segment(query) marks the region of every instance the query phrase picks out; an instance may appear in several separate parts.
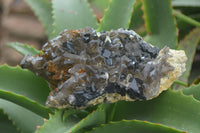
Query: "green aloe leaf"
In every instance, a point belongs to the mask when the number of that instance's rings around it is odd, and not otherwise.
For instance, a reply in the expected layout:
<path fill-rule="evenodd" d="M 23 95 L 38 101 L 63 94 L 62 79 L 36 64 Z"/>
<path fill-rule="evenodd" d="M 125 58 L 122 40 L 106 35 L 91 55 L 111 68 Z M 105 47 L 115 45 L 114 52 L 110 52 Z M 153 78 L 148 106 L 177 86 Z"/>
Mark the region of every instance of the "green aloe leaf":
<path fill-rule="evenodd" d="M 146 101 L 142 101 L 128 102 L 122 101 L 117 103 L 116 110 L 113 119 L 113 121 L 118 121 L 123 119 L 132 120 L 132 119 L 143 120 L 155 123 L 159 123 L 177 129 L 177 130 L 186 131 L 189 133 L 199 133 L 200 127 L 200 102 L 194 99 L 193 97 L 184 95 L 180 92 L 176 92 L 171 90 L 169 90 L 164 92 L 159 96 L 151 100 Z"/>
<path fill-rule="evenodd" d="M 76 125 L 80 120 L 80 119 L 72 115 L 71 115 L 66 118 L 67 119 L 63 121 L 63 120 L 62 116 L 63 117 L 64 112 L 63 110 L 60 110 L 56 111 L 54 115 L 50 115 L 50 119 L 46 122 L 45 121 L 44 125 L 39 128 L 36 132 L 37 133 L 69 133 L 70 129 Z"/>
<path fill-rule="evenodd" d="M 5 91 L 9 91 L 13 93 L 18 95 L 22 95 L 29 99 L 37 102 L 40 104 L 45 105 L 45 102 L 48 95 L 50 91 L 48 85 L 46 81 L 39 77 L 38 77 L 34 74 L 28 70 L 24 69 L 22 69 L 19 67 L 11 67 L 6 65 L 2 65 L 1 67 L 0 65 L 0 89 Z"/>
<path fill-rule="evenodd" d="M 45 118 L 48 118 L 48 114 L 51 113 L 53 113 L 50 109 L 42 105 L 37 103 L 37 102 L 31 100 L 23 96 L 17 95 L 13 93 L 12 93 L 9 91 L 4 91 L 0 90 L 0 98 L 10 101 L 23 107 L 41 116 Z"/>
<path fill-rule="evenodd" d="M 99 125 L 102 123 L 105 123 L 105 114 L 104 110 L 100 109 L 94 111 L 86 117 L 82 119 L 77 115 L 82 112 L 80 111 L 82 110 L 76 111 L 72 110 L 68 110 L 64 111 L 65 110 L 60 110 L 55 113 L 55 115 L 50 115 L 50 119 L 42 126 L 37 131 L 36 133 L 70 133 L 80 133 L 85 132 L 85 129 L 91 128 L 91 127 Z"/>
<path fill-rule="evenodd" d="M 188 58 L 187 62 L 186 63 L 186 70 L 183 74 L 179 79 L 185 82 L 188 82 L 188 80 L 190 73 L 194 57 L 194 54 L 195 56 L 197 46 L 200 39 L 200 29 L 198 28 L 195 29 L 188 34 L 179 44 L 178 49 L 184 50 L 185 51 Z"/>
<path fill-rule="evenodd" d="M 112 121 L 113 117 L 114 117 L 115 109 L 117 103 L 110 104 L 104 103 L 100 105 L 99 104 L 98 109 L 104 110 L 106 114 L 110 114 L 108 115 L 106 115 L 106 123 L 109 123 L 107 122 Z"/>
<path fill-rule="evenodd" d="M 95 11 L 101 15 L 104 14 L 104 10 L 107 8 L 109 4 L 109 0 L 88 0 L 88 1 L 93 8 L 94 9 L 98 11 Z"/>
<path fill-rule="evenodd" d="M 99 25 L 98 31 L 108 31 L 112 29 L 124 28 L 128 28 L 129 26 L 130 21 L 133 8 L 133 6 L 135 2 L 135 0 L 112 0 L 110 3 L 110 4 L 106 11 L 104 16 L 100 22 L 100 27 Z"/>
<path fill-rule="evenodd" d="M 192 7 L 199 7 L 200 5 L 200 1 L 198 0 L 172 0 L 173 7 L 174 6 L 179 6 Z"/>
<path fill-rule="evenodd" d="M 19 130 L 18 132 L 15 126 L 12 122 L 11 119 L 10 121 L 7 115 L 7 114 L 4 113 L 2 109 L 0 109 L 0 129 L 2 133 L 19 133 Z"/>
<path fill-rule="evenodd" d="M 124 133 L 122 132 L 127 133 L 186 133 L 182 131 L 179 131 L 175 129 L 165 126 L 164 126 L 160 124 L 154 124 L 146 121 L 130 120 L 123 120 L 121 121 L 115 122 L 111 122 L 108 124 L 101 125 L 101 126 L 96 128 L 86 133 Z"/>
<path fill-rule="evenodd" d="M 12 43 L 8 43 L 5 45 L 14 49 L 23 55 L 29 54 L 32 55 L 37 55 L 41 52 L 37 50 L 32 46 L 30 46 L 26 44 L 24 44 L 17 42 L 10 42 Z"/>
<path fill-rule="evenodd" d="M 34 12 L 40 21 L 40 23 L 41 21 L 45 29 L 46 34 L 50 40 L 51 39 L 54 37 L 52 33 L 53 32 L 53 28 L 52 26 L 53 22 L 52 15 L 52 7 L 51 9 L 52 5 L 51 2 L 47 0 L 24 0 L 31 8 Z"/>
<path fill-rule="evenodd" d="M 36 110 L 40 111 L 45 114 L 46 118 L 47 116 L 49 112 L 44 112 L 44 110 L 39 110 L 41 108 L 37 108 L 38 106 L 42 107 L 42 109 L 45 109 L 41 106 L 44 105 L 49 92 L 48 84 L 43 79 L 36 76 L 31 72 L 27 70 L 24 70 L 19 67 L 10 67 L 6 65 L 2 65 L 4 66 L 0 66 L 0 82 L 1 98 L 9 99 L 14 102 L 18 103 L 20 105 L 17 105 L 8 101 L 1 99 L 0 100 L 0 108 L 4 110 L 6 114 L 8 114 L 9 119 L 11 119 L 19 130 L 26 133 L 35 131 L 37 125 L 41 125 L 43 122 L 43 117 L 39 116 L 32 112 L 30 112 Z M 30 105 L 29 106 L 30 111 L 22 107 L 22 106 L 26 105 Z M 33 105 L 32 107 L 30 106 Z"/>
<path fill-rule="evenodd" d="M 22 107 L 8 101 L 1 99 L 0 100 L 0 108 L 4 110 L 4 111 L 8 116 L 8 117 L 13 123 L 16 127 L 17 127 L 18 131 L 25 133 L 32 133 L 36 130 L 36 126 L 44 124 L 43 123 L 43 118 L 41 116 L 37 115 L 34 113 Z"/>
<path fill-rule="evenodd" d="M 193 85 L 189 87 L 183 88 L 182 90 L 185 95 L 191 95 L 196 99 L 200 101 L 200 84 L 196 84 L 198 85 Z"/>
<path fill-rule="evenodd" d="M 177 18 L 178 18 L 191 25 L 196 26 L 200 28 L 200 22 L 197 21 L 183 14 L 182 13 L 175 10 L 173 10 L 173 12 Z"/>
<path fill-rule="evenodd" d="M 142 8 L 142 4 L 141 0 L 136 0 L 136 4 L 135 2 L 133 11 L 132 15 L 131 20 L 129 27 L 129 29 L 131 29 L 138 33 L 139 35 L 143 37 L 146 36 L 147 33 L 145 28 L 143 16 L 144 14 L 141 8 Z"/>
<path fill-rule="evenodd" d="M 84 130 L 85 128 L 88 129 L 92 127 L 97 126 L 101 124 L 106 122 L 106 115 L 104 110 L 100 108 L 98 109 L 95 111 L 94 111 L 91 113 L 85 118 L 80 121 L 71 131 L 71 133 L 80 133 L 85 132 Z"/>
<path fill-rule="evenodd" d="M 177 30 L 175 20 L 173 16 L 172 11 L 171 0 L 142 0 L 143 4 L 144 15 L 145 23 L 147 31 L 150 34 L 144 39 L 148 42 L 152 43 L 152 44 L 161 48 L 162 48 L 167 45 L 168 47 L 172 48 L 176 48 L 177 46 Z"/>
<path fill-rule="evenodd" d="M 141 10 L 142 4 L 141 0 L 136 0 L 136 3 L 134 4 L 133 13 L 131 18 L 131 22 L 129 26 L 130 29 L 134 29 L 133 30 L 138 28 L 142 26 L 141 25 L 145 24 L 144 23 L 144 19 L 142 18 L 143 14 L 143 11 Z"/>
<path fill-rule="evenodd" d="M 31 111 L 36 113 L 43 117 L 48 118 L 48 113 L 52 113 L 52 111 L 48 108 L 44 106 L 43 106 L 48 95 L 49 91 L 48 84 L 43 79 L 36 76 L 31 72 L 27 70 L 24 70 L 18 67 L 10 67 L 6 65 L 2 65 L 4 66 L 0 66 L 0 98 L 2 98 L 8 100 L 24 107 L 30 110 Z"/>
<path fill-rule="evenodd" d="M 178 39 L 180 44 L 180 41 L 184 39 L 188 34 L 190 32 L 195 29 L 195 26 L 189 24 L 182 20 L 178 18 L 176 19 L 177 23 L 177 26 L 179 30 L 179 32 Z"/>
<path fill-rule="evenodd" d="M 87 26 L 89 26 L 93 28 L 97 28 L 98 24 L 97 25 L 97 21 L 92 12 L 87 1 L 85 0 L 52 0 L 53 8 L 54 27 L 54 35 L 56 35 L 57 37 L 58 33 L 59 33 L 65 29 L 73 29 L 73 30 L 86 27 Z"/>

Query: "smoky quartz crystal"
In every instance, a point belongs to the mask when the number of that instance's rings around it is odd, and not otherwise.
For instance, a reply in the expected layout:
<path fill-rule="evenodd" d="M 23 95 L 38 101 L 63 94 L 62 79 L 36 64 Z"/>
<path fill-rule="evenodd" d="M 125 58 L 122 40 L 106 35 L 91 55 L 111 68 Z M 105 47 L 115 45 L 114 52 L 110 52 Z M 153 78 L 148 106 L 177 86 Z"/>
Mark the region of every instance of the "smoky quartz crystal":
<path fill-rule="evenodd" d="M 86 28 L 77 30 L 64 30 L 59 36 L 54 39 L 49 41 L 44 45 L 40 54 L 36 56 L 26 55 L 21 62 L 21 67 L 26 68 L 32 71 L 37 75 L 43 77 L 50 84 L 51 91 L 47 100 L 46 105 L 60 108 L 71 107 L 85 107 L 90 105 L 94 105 L 105 102 L 115 102 L 121 100 L 131 101 L 138 100 L 149 100 L 159 95 L 164 90 L 168 89 L 174 80 L 176 80 L 185 70 L 185 63 L 187 59 L 184 52 L 180 50 L 179 51 L 170 49 L 167 46 L 161 49 L 150 44 L 142 40 L 142 38 L 132 30 L 122 29 L 122 28 L 105 32 L 97 32 L 93 29 L 87 26 Z"/>

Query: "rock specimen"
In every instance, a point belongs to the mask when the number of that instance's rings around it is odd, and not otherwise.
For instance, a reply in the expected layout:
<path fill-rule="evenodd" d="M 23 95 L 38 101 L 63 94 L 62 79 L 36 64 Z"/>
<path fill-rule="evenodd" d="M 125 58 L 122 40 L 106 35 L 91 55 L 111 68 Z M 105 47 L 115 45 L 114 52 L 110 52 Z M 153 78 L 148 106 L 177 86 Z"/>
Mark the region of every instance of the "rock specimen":
<path fill-rule="evenodd" d="M 187 59 L 184 51 L 180 51 L 172 50 L 167 47 L 160 49 L 151 45 L 148 43 L 143 41 L 142 38 L 133 31 L 124 29 L 113 30 L 106 32 L 97 32 L 89 27 L 77 30 L 64 30 L 59 36 L 45 44 L 42 49 L 42 53 L 37 56 L 26 55 L 21 64 L 21 68 L 27 68 L 48 81 L 52 90 L 45 105 L 63 108 L 66 107 L 84 107 L 90 105 L 95 105 L 104 102 L 113 102 L 121 100 L 131 101 L 138 100 L 149 100 L 159 95 L 164 90 L 168 89 L 175 79 L 176 80 L 185 70 L 185 63 Z"/>

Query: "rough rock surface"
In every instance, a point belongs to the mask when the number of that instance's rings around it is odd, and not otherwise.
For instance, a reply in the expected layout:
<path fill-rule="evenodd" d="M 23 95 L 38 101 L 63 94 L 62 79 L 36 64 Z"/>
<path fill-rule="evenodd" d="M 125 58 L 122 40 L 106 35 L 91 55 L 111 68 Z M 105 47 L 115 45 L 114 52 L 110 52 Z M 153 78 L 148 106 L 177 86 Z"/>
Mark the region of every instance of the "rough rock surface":
<path fill-rule="evenodd" d="M 98 104 L 104 102 L 114 102 L 120 100 L 125 100 L 129 101 L 138 100 L 148 100 L 159 95 L 162 91 L 167 89 L 185 70 L 185 63 L 187 59 L 185 55 L 184 51 L 180 51 L 172 50 L 166 47 L 161 50 L 157 47 L 152 46 L 148 43 L 143 41 L 142 38 L 133 31 L 124 29 L 113 30 L 106 32 L 97 32 L 88 26 L 87 28 L 76 30 L 65 30 L 56 38 L 46 43 L 42 49 L 43 53 L 37 56 L 26 55 L 21 64 L 22 68 L 27 68 L 48 81 L 52 90 L 46 103 L 47 106 L 66 107 L 72 106 L 75 107 L 85 107 L 85 106 Z"/>

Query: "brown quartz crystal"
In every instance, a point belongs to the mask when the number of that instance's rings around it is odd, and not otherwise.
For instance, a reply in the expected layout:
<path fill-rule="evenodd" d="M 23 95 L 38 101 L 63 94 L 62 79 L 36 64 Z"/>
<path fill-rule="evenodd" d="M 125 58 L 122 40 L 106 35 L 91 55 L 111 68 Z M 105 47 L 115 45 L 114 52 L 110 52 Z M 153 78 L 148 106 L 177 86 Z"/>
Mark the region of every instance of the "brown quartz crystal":
<path fill-rule="evenodd" d="M 87 26 L 86 28 L 77 30 L 65 30 L 56 38 L 44 44 L 41 55 L 36 56 L 26 55 L 24 59 L 21 62 L 21 67 L 26 68 L 32 71 L 37 75 L 42 77 L 47 80 L 52 90 L 47 100 L 46 105 L 60 108 L 69 107 L 85 107 L 89 105 L 95 105 L 104 102 L 113 102 L 121 100 L 131 101 L 138 100 L 149 100 L 159 95 L 164 90 L 168 89 L 173 82 L 185 71 L 185 63 L 187 59 L 183 51 L 172 50 L 167 47 L 165 47 L 161 50 L 142 40 L 142 38 L 133 31 L 124 29 L 113 30 L 106 32 L 98 32 Z"/>

